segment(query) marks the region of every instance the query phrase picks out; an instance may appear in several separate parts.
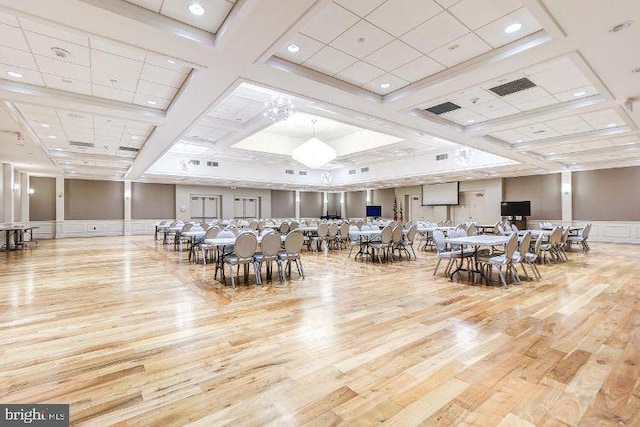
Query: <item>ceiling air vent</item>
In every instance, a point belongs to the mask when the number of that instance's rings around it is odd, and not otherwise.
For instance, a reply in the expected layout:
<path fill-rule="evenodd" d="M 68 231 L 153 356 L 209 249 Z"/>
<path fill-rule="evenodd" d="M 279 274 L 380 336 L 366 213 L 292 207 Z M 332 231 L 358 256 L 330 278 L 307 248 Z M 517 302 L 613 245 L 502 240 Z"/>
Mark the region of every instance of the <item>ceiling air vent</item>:
<path fill-rule="evenodd" d="M 307 175 L 307 171 L 299 171 L 299 175 Z"/>
<path fill-rule="evenodd" d="M 349 174 L 352 175 L 352 174 L 356 174 L 356 170 L 354 169 L 350 170 L 349 169 Z"/>
<path fill-rule="evenodd" d="M 196 166 L 200 165 L 200 160 L 195 160 L 191 159 L 193 160 L 189 160 L 189 164 L 191 165 L 195 165 Z"/>
<path fill-rule="evenodd" d="M 286 169 L 285 171 L 285 175 L 286 174 L 294 175 L 294 170 L 290 169 Z"/>
<path fill-rule="evenodd" d="M 369 167 L 363 167 L 362 169 L 361 167 L 361 172 L 364 173 L 369 171 Z"/>
<path fill-rule="evenodd" d="M 537 86 L 532 81 L 527 78 L 522 78 L 488 89 L 491 91 L 500 96 L 504 96 L 518 92 L 527 89 Z"/>
<path fill-rule="evenodd" d="M 219 163 L 214 161 L 207 161 L 207 166 L 210 167 L 218 167 L 219 165 Z"/>
<path fill-rule="evenodd" d="M 443 153 L 445 154 L 440 154 L 436 155 L 436 161 L 440 161 L 447 160 L 448 158 L 448 153 Z"/>
<path fill-rule="evenodd" d="M 120 145 L 118 149 L 122 151 L 137 152 L 139 151 L 139 149 L 134 147 L 121 146 Z"/>
<path fill-rule="evenodd" d="M 69 145 L 72 146 L 88 148 L 94 148 L 95 146 L 95 144 L 94 143 L 78 141 L 69 141 Z"/>
<path fill-rule="evenodd" d="M 446 102 L 426 109 L 425 110 L 434 114 L 439 115 L 460 109 L 461 107 L 451 102 Z"/>

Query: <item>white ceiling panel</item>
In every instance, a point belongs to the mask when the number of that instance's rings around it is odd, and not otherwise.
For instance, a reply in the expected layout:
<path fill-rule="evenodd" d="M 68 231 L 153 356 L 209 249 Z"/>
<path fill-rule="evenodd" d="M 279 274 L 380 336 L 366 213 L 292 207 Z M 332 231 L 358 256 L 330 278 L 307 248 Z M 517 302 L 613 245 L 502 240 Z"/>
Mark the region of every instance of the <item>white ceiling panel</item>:
<path fill-rule="evenodd" d="M 19 27 L 19 23 L 17 18 L 14 16 L 10 14 L 2 12 L 0 12 L 0 23 L 1 23 L 16 27 Z"/>
<path fill-rule="evenodd" d="M 153 95 L 144 95 L 137 92 L 133 97 L 133 103 L 139 105 L 151 108 L 165 110 L 170 104 L 170 100 L 164 99 L 158 96 Z"/>
<path fill-rule="evenodd" d="M 331 46 L 357 58 L 361 59 L 382 47 L 393 40 L 392 36 L 366 21 L 361 20 L 339 36 L 330 43 Z"/>
<path fill-rule="evenodd" d="M 186 77 L 186 75 L 182 73 L 148 64 L 144 64 L 142 71 L 141 78 L 145 80 L 172 87 L 179 88 Z"/>
<path fill-rule="evenodd" d="M 79 80 L 87 82 L 91 82 L 91 69 L 88 67 L 39 56 L 35 56 L 36 61 L 41 72 L 43 73 L 50 74 L 73 80 Z"/>
<path fill-rule="evenodd" d="M 192 2 L 183 0 L 164 0 L 161 8 L 160 13 L 176 20 L 212 33 L 216 33 L 233 7 L 233 2 L 225 0 L 199 0 L 198 3 L 205 9 L 205 14 L 198 16 L 191 13 L 188 8 Z"/>
<path fill-rule="evenodd" d="M 108 53 L 114 55 L 120 56 L 141 62 L 145 61 L 146 54 L 145 51 L 127 46 L 111 43 L 103 40 L 91 38 L 90 42 L 92 50 L 95 50 Z"/>
<path fill-rule="evenodd" d="M 426 56 L 422 56 L 394 70 L 393 73 L 405 80 L 413 82 L 446 69 L 443 65 Z"/>
<path fill-rule="evenodd" d="M 25 33 L 32 52 L 37 55 L 64 62 L 81 65 L 88 67 L 90 66 L 89 48 L 50 37 L 30 32 Z M 61 55 L 56 55 L 52 49 L 61 49 L 66 52 Z"/>
<path fill-rule="evenodd" d="M 163 2 L 163 0 L 125 0 L 128 2 L 136 5 L 153 11 L 157 13 L 159 13 Z"/>
<path fill-rule="evenodd" d="M 38 71 L 38 68 L 31 53 L 20 50 L 13 49 L 5 46 L 0 46 L 0 63 L 11 66 L 19 67 L 19 68 Z"/>
<path fill-rule="evenodd" d="M 295 33 L 284 41 L 276 54 L 280 57 L 297 64 L 300 64 L 309 58 L 323 48 L 324 44 L 300 33 Z M 298 46 L 299 50 L 296 52 L 290 52 L 287 47 L 293 44 Z"/>
<path fill-rule="evenodd" d="M 358 86 L 361 86 L 372 80 L 385 74 L 385 71 L 363 61 L 359 61 L 337 74 L 336 77 L 340 79 Z"/>
<path fill-rule="evenodd" d="M 91 54 L 92 68 L 92 79 L 93 83 L 105 86 L 112 86 L 123 90 L 132 91 L 136 91 L 137 79 L 141 72 L 143 63 L 123 57 L 114 55 L 104 52 L 92 50 Z"/>
<path fill-rule="evenodd" d="M 45 85 L 40 74 L 32 70 L 25 69 L 18 67 L 2 64 L 0 62 L 0 76 L 5 79 L 17 82 L 31 84 L 41 86 Z M 9 71 L 20 73 L 24 77 L 20 78 L 13 77 L 7 74 Z"/>
<path fill-rule="evenodd" d="M 522 8 L 485 26 L 475 32 L 488 43 L 495 48 L 499 47 L 542 29 L 541 25 L 527 9 Z M 520 30 L 510 33 L 504 31 L 511 24 L 518 24 L 522 25 Z"/>
<path fill-rule="evenodd" d="M 88 95 L 92 95 L 91 83 L 79 80 L 71 80 L 66 78 L 48 74 L 41 74 L 47 87 L 55 89 Z"/>
<path fill-rule="evenodd" d="M 28 32 L 36 33 L 39 34 L 62 41 L 81 46 L 88 47 L 88 36 L 75 31 L 63 29 L 62 27 L 54 25 L 47 25 L 40 21 L 35 21 L 25 18 L 19 18 L 20 23 L 22 28 Z"/>
<path fill-rule="evenodd" d="M 401 41 L 397 39 L 386 45 L 364 58 L 365 61 L 387 71 L 391 71 L 422 56 L 420 52 L 414 49 Z"/>
<path fill-rule="evenodd" d="M 176 88 L 170 86 L 166 86 L 152 82 L 140 79 L 138 83 L 137 90 L 138 94 L 155 96 L 171 101 L 177 92 Z"/>
<path fill-rule="evenodd" d="M 401 88 L 409 84 L 409 82 L 402 79 L 392 74 L 389 73 L 384 75 L 373 80 L 364 86 L 364 87 L 373 92 L 383 95 L 392 92 Z M 387 83 L 391 84 L 387 88 L 379 86 L 382 84 L 386 84 Z"/>
<path fill-rule="evenodd" d="M 516 10 L 522 6 L 519 0 L 461 0 L 450 7 L 449 11 L 459 20 L 472 30 L 476 30 Z"/>
<path fill-rule="evenodd" d="M 387 0 L 335 0 L 335 2 L 359 16 L 364 17 L 370 13 L 375 9 Z"/>
<path fill-rule="evenodd" d="M 134 94 L 135 93 L 131 91 L 127 91 L 115 88 L 103 86 L 97 84 L 93 84 L 92 87 L 93 95 L 102 98 L 110 99 L 122 102 L 128 103 L 132 103 Z"/>
<path fill-rule="evenodd" d="M 311 68 L 322 72 L 329 75 L 333 75 L 345 69 L 356 62 L 357 62 L 357 58 L 353 57 L 330 46 L 326 46 L 305 62 L 304 65 Z"/>
<path fill-rule="evenodd" d="M 311 20 L 302 26 L 300 32 L 323 43 L 328 44 L 337 37 L 359 21 L 359 17 L 346 9 L 332 2 L 330 2 Z"/>
<path fill-rule="evenodd" d="M 0 24 L 0 44 L 9 47 L 27 52 L 30 52 L 30 48 L 22 31 L 18 28 L 8 25 L 4 24 Z"/>
<path fill-rule="evenodd" d="M 466 27 L 447 12 L 442 12 L 429 20 L 400 37 L 404 42 L 426 54 L 465 35 L 470 31 Z"/>
<path fill-rule="evenodd" d="M 366 18 L 367 20 L 396 37 L 400 36 L 427 20 L 435 16 L 443 10 L 439 5 L 432 0 L 388 0 L 369 15 Z"/>
<path fill-rule="evenodd" d="M 479 37 L 472 33 L 468 33 L 462 37 L 429 53 L 429 57 L 448 67 L 452 66 L 475 57 L 491 50 L 491 46 L 487 44 Z"/>

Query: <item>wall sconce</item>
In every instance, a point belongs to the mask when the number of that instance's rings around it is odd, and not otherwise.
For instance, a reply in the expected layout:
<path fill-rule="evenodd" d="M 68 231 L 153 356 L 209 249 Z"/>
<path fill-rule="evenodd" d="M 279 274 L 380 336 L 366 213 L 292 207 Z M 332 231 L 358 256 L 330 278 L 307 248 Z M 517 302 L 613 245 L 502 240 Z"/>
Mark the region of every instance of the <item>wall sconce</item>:
<path fill-rule="evenodd" d="M 15 185 L 14 183 L 13 190 L 14 192 L 17 191 L 21 190 L 20 189 L 20 185 L 16 183 Z"/>
<path fill-rule="evenodd" d="M 124 195 L 126 200 L 129 200 L 131 197 L 131 195 L 130 191 L 125 191 Z"/>
<path fill-rule="evenodd" d="M 571 184 L 569 183 L 564 183 L 563 182 L 561 191 L 563 195 L 569 195 L 571 192 Z"/>
<path fill-rule="evenodd" d="M 36 191 L 32 188 L 29 188 L 28 194 L 31 195 L 33 195 L 35 192 Z"/>

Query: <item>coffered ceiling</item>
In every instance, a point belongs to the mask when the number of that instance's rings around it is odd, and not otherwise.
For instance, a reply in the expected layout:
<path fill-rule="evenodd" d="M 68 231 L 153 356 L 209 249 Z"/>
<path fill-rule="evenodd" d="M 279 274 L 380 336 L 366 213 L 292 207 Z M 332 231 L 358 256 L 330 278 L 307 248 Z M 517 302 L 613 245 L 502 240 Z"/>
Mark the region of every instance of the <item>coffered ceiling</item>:
<path fill-rule="evenodd" d="M 0 0 L 0 159 L 27 173 L 87 178 L 275 188 L 353 189 L 640 165 L 640 104 L 640 50 L 634 48 L 640 36 L 640 8 L 635 0 L 621 0 L 608 4 L 595 0 L 299 0 L 287 2 L 271 0 L 32 0 Z M 310 169 L 290 157 L 293 150 L 314 135 L 337 151 L 337 157 L 318 169 Z M 264 115 L 266 104 L 278 96 L 292 103 L 294 115 L 276 124 Z"/>

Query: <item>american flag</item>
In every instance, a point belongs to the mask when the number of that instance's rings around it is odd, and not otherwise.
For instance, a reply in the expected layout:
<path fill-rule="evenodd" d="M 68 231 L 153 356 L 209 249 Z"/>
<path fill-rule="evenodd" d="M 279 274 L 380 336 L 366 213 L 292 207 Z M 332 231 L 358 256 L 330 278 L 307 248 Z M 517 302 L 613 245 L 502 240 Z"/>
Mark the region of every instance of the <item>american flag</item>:
<path fill-rule="evenodd" d="M 396 197 L 394 195 L 393 210 L 393 220 L 396 221 L 397 221 L 398 218 L 397 203 Z"/>

